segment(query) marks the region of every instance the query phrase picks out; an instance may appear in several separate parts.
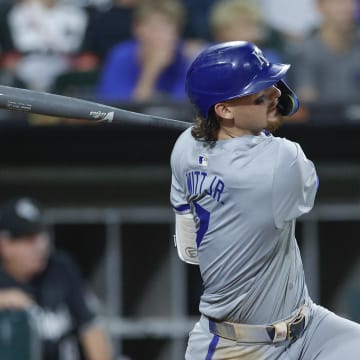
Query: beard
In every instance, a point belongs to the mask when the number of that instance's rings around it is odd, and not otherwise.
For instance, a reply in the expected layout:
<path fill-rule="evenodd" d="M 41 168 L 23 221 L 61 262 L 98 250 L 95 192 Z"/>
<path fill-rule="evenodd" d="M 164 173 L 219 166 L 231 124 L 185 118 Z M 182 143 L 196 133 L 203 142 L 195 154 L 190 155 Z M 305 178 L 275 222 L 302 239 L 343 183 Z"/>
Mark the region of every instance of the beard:
<path fill-rule="evenodd" d="M 283 122 L 283 117 L 279 114 L 276 112 L 273 116 L 271 113 L 268 117 L 267 121 L 267 125 L 265 129 L 266 130 L 272 133 L 273 132 L 274 132 L 280 127 Z"/>

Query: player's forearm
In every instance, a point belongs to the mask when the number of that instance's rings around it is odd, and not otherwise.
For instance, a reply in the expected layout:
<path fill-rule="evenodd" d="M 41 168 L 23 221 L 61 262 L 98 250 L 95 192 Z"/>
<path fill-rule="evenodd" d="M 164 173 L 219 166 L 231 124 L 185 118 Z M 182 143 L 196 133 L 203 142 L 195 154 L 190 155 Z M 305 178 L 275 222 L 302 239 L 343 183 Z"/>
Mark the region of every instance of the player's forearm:
<path fill-rule="evenodd" d="M 110 341 L 106 334 L 100 326 L 94 326 L 85 330 L 83 334 L 81 335 L 81 339 L 87 360 L 111 360 L 113 357 Z"/>

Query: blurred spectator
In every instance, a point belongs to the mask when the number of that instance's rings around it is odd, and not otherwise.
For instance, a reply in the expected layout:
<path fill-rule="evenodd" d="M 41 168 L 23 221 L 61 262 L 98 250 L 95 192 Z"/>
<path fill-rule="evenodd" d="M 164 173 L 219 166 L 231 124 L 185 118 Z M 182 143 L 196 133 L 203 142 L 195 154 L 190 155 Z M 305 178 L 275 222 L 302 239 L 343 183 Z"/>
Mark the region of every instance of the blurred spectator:
<path fill-rule="evenodd" d="M 0 83 L 3 85 L 7 85 L 12 86 L 16 85 L 15 80 L 14 72 L 16 63 L 18 59 L 18 54 L 14 50 L 7 19 L 9 10 L 12 6 L 8 3 L 5 3 L 0 6 Z"/>
<path fill-rule="evenodd" d="M 318 30 L 309 36 L 304 43 L 303 50 L 299 56 L 297 66 L 295 66 L 295 89 L 298 95 L 303 102 L 339 103 L 360 102 L 360 35 L 356 20 L 356 0 L 317 0 L 318 8 L 322 16 L 322 23 Z"/>
<path fill-rule="evenodd" d="M 216 0 L 199 0 L 195 1 L 191 0 L 183 0 L 187 15 L 184 29 L 185 47 L 186 54 L 189 59 L 192 60 L 208 45 L 212 38 L 209 21 L 210 13 L 212 7 L 216 2 Z"/>
<path fill-rule="evenodd" d="M 284 49 L 284 42 L 280 34 L 266 25 L 260 10 L 252 0 L 219 0 L 211 10 L 210 21 L 213 39 L 217 42 L 223 42 L 239 40 L 249 41 L 254 43 L 261 47 L 266 57 L 272 62 L 281 62 Z"/>
<path fill-rule="evenodd" d="M 281 32 L 286 36 L 290 43 L 295 42 L 296 43 L 300 41 L 319 24 L 319 16 L 316 10 L 316 0 L 303 0 L 299 1 L 279 0 L 257 0 L 262 11 L 266 22 L 275 29 Z"/>
<path fill-rule="evenodd" d="M 110 49 L 117 43 L 127 40 L 132 37 L 131 26 L 132 28 L 132 18 L 134 9 L 141 0 L 113 0 L 110 6 L 105 8 L 95 8 L 90 14 L 90 16 L 85 39 L 84 49 L 96 55 L 102 61 L 105 57 Z"/>
<path fill-rule="evenodd" d="M 11 7 L 11 5 L 6 3 L 5 4 L 1 4 L 0 9 L 0 50 L 2 54 L 3 54 L 9 51 L 13 50 L 13 46 L 10 34 L 9 33 L 9 29 L 7 21 L 8 12 Z"/>
<path fill-rule="evenodd" d="M 182 4 L 175 0 L 155 0 L 142 2 L 137 8 L 134 14 L 133 33 L 134 39 L 116 45 L 109 53 L 103 67 L 99 85 L 98 96 L 102 99 L 108 101 L 145 101 L 159 99 L 166 99 L 179 100 L 185 99 L 185 91 L 184 87 L 186 70 L 188 66 L 188 61 L 184 54 L 182 45 L 180 41 L 180 33 L 184 19 L 184 10 Z"/>
<path fill-rule="evenodd" d="M 77 6 L 86 8 L 91 7 L 104 7 L 108 6 L 111 2 L 113 0 L 58 0 L 60 1 L 64 4 L 68 4 L 75 5 Z"/>
<path fill-rule="evenodd" d="M 209 24 L 209 17 L 212 6 L 218 1 L 214 0 L 183 0 L 184 5 L 186 9 L 187 16 L 186 21 L 184 32 L 184 37 L 188 39 L 201 39 L 207 41 L 211 41 L 211 34 Z"/>
<path fill-rule="evenodd" d="M 73 56 L 77 54 L 83 40 L 87 22 L 87 15 L 85 11 L 76 6 L 64 5 L 58 0 L 24 0 L 14 4 L 8 15 L 9 26 L 13 42 L 15 48 L 21 55 L 16 65 L 16 75 L 28 88 L 38 90 L 45 91 L 49 90 L 56 76 L 68 70 L 72 65 Z"/>
<path fill-rule="evenodd" d="M 111 354 L 109 343 L 104 331 L 96 320 L 94 312 L 89 303 L 78 268 L 67 255 L 56 252 L 50 253 L 48 236 L 42 221 L 42 215 L 39 207 L 33 200 L 26 198 L 19 198 L 8 201 L 0 208 L 0 310 L 12 309 L 21 310 L 27 310 L 32 316 L 37 330 L 42 341 L 44 360 L 69 360 L 80 359 L 76 356 L 77 344 L 74 340 L 79 339 L 83 347 L 85 358 L 89 360 L 110 360 Z"/>

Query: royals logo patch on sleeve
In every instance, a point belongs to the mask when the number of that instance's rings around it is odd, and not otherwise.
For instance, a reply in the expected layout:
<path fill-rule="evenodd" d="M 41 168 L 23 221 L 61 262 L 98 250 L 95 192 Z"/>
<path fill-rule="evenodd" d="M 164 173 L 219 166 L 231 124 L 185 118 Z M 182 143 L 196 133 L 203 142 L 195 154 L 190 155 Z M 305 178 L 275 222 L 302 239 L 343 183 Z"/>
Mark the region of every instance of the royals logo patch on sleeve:
<path fill-rule="evenodd" d="M 201 166 L 207 167 L 208 165 L 208 159 L 206 155 L 201 154 L 201 155 L 198 156 L 198 164 Z"/>

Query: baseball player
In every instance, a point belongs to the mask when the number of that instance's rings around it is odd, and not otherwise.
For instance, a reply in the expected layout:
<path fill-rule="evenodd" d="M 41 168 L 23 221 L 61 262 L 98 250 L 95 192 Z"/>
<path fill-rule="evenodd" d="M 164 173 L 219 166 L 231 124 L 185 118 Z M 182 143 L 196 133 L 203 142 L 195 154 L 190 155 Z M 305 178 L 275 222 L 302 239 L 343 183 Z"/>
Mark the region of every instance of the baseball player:
<path fill-rule="evenodd" d="M 195 125 L 180 135 L 174 147 L 171 158 L 172 174 L 171 197 L 176 219 L 176 243 L 179 257 L 186 262 L 199 265 L 204 287 L 199 309 L 202 316 L 190 333 L 185 359 L 191 360 L 250 359 L 360 360 L 360 326 L 335 314 L 312 302 L 307 290 L 299 249 L 294 235 L 296 218 L 312 209 L 318 185 L 318 179 L 313 163 L 307 159 L 299 145 L 286 139 L 272 136 L 266 129 L 275 129 L 282 115 L 290 115 L 298 110 L 298 99 L 283 79 L 290 65 L 271 63 L 265 58 L 259 48 L 248 42 L 237 41 L 213 45 L 200 53 L 188 70 L 186 84 L 187 94 L 199 113 Z"/>

